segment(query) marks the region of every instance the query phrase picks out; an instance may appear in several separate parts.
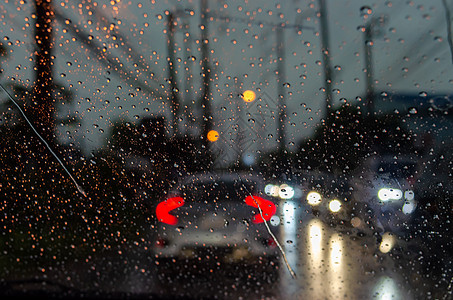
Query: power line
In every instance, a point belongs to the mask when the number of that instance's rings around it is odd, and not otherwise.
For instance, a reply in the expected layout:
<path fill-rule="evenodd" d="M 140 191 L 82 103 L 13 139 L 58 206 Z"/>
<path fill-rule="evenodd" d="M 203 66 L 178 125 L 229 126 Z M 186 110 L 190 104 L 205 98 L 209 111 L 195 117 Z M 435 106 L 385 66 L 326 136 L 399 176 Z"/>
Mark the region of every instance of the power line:
<path fill-rule="evenodd" d="M 118 59 L 114 59 L 110 58 L 108 54 L 102 51 L 102 47 L 97 44 L 94 40 L 90 39 L 88 35 L 81 30 L 75 25 L 71 23 L 68 27 L 71 32 L 80 39 L 80 41 L 88 47 L 88 49 L 98 56 L 99 60 L 98 61 L 108 67 L 113 69 L 119 76 L 123 80 L 130 84 L 141 88 L 151 95 L 155 97 L 161 97 L 165 98 L 166 96 L 159 92 L 157 88 L 153 89 L 144 82 L 139 79 L 135 76 L 130 74 L 134 74 L 123 65 Z M 54 11 L 56 19 L 60 21 L 66 25 L 65 21 L 68 19 L 64 15 L 57 11 Z"/>
<path fill-rule="evenodd" d="M 275 23 L 271 22 L 261 21 L 251 19 L 236 17 L 230 17 L 220 16 L 213 13 L 209 14 L 209 15 L 215 19 L 221 20 L 226 22 L 230 22 L 232 21 L 237 23 L 241 23 L 253 25 L 256 25 L 260 27 L 264 26 L 268 26 L 276 28 L 279 27 L 285 29 L 296 29 L 303 30 L 301 29 L 311 30 L 315 30 L 315 28 L 310 26 L 304 26 L 300 24 L 288 24 L 284 22 L 280 23 Z"/>

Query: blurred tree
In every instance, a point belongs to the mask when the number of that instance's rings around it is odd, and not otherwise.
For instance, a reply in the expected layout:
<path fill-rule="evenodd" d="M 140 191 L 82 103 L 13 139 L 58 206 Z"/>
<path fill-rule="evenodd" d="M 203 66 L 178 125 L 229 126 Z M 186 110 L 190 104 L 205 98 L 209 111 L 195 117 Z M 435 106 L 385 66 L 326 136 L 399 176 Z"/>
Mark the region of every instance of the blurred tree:
<path fill-rule="evenodd" d="M 336 110 L 316 129 L 313 137 L 302 141 L 295 158 L 295 162 L 298 167 L 302 169 L 310 168 L 333 173 L 347 173 L 357 167 L 361 160 L 368 155 L 374 153 L 392 153 L 399 154 L 413 152 L 413 145 L 411 135 L 404 127 L 399 116 L 395 115 L 364 115 L 359 107 L 353 106 L 346 104 Z"/>

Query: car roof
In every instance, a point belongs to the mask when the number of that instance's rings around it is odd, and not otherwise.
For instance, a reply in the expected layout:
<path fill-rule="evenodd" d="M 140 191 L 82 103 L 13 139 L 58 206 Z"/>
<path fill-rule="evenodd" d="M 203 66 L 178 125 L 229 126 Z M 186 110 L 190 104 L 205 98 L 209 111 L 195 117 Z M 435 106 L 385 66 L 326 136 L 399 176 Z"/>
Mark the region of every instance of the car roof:
<path fill-rule="evenodd" d="M 228 182 L 241 181 L 245 183 L 250 182 L 257 184 L 264 184 L 264 179 L 257 174 L 253 174 L 242 172 L 243 173 L 220 172 L 216 173 L 212 172 L 210 173 L 199 173 L 193 174 L 189 176 L 184 177 L 179 180 L 179 185 L 195 183 L 203 183 L 216 182 L 214 181 L 221 182 Z"/>

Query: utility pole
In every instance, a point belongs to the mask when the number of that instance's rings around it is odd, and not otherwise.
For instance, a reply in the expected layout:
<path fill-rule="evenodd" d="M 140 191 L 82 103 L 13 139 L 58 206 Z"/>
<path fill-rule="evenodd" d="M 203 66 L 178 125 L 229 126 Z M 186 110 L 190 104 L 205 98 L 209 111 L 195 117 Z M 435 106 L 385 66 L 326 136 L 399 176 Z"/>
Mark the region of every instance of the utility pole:
<path fill-rule="evenodd" d="M 180 101 L 178 96 L 177 77 L 176 79 L 175 61 L 174 36 L 175 26 L 174 17 L 172 13 L 167 14 L 167 44 L 168 54 L 169 76 L 171 93 L 172 125 L 175 138 L 178 134 L 178 120 Z"/>
<path fill-rule="evenodd" d="M 52 23 L 54 15 L 52 7 L 52 0 L 35 0 L 35 11 L 36 15 L 35 32 L 36 48 L 35 53 L 35 64 L 34 68 L 36 76 L 33 89 L 31 107 L 28 108 L 37 128 L 40 133 L 50 145 L 55 143 L 54 131 L 55 129 L 55 111 L 52 70 L 53 63 L 52 58 L 53 39 L 52 38 Z"/>
<path fill-rule="evenodd" d="M 285 72 L 284 35 L 284 27 L 280 26 L 276 28 L 277 54 L 277 58 L 278 80 L 277 78 L 278 86 L 278 108 L 279 112 L 278 121 L 278 126 L 277 130 L 278 134 L 279 150 L 282 154 L 285 152 L 286 146 L 285 128 L 286 112 L 285 84 Z"/>
<path fill-rule="evenodd" d="M 321 40 L 321 47 L 322 55 L 324 70 L 325 92 L 325 118 L 329 117 L 332 107 L 332 70 L 330 62 L 329 34 L 326 5 L 325 0 L 319 0 L 320 14 Z"/>
<path fill-rule="evenodd" d="M 209 9 L 207 5 L 209 1 L 205 0 L 200 0 L 201 14 L 201 50 L 203 85 L 203 89 L 201 105 L 203 110 L 202 131 L 202 139 L 204 150 L 208 154 L 210 154 L 209 142 L 207 138 L 208 133 L 212 128 L 212 120 L 210 86 L 210 72 L 209 59 L 208 38 L 209 34 L 208 29 L 208 15 Z"/>
<path fill-rule="evenodd" d="M 372 20 L 366 24 L 364 35 L 365 33 L 364 50 L 366 67 L 365 65 L 366 77 L 366 99 L 367 113 L 372 114 L 374 110 L 374 89 L 373 78 L 372 57 L 373 35 L 373 25 L 374 21 Z"/>

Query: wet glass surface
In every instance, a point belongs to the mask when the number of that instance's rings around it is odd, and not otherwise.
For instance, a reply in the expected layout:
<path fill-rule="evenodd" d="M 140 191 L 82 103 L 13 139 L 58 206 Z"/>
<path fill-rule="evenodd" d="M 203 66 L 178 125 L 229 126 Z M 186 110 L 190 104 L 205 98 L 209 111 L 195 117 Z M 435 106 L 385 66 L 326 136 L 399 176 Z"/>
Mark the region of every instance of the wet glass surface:
<path fill-rule="evenodd" d="M 453 67 L 452 8 L 450 1 L 279 1 L 233 1 L 5 0 L 0 3 L 0 295 L 5 296 L 40 296 L 49 298 L 264 299 L 452 299 L 452 151 Z"/>

